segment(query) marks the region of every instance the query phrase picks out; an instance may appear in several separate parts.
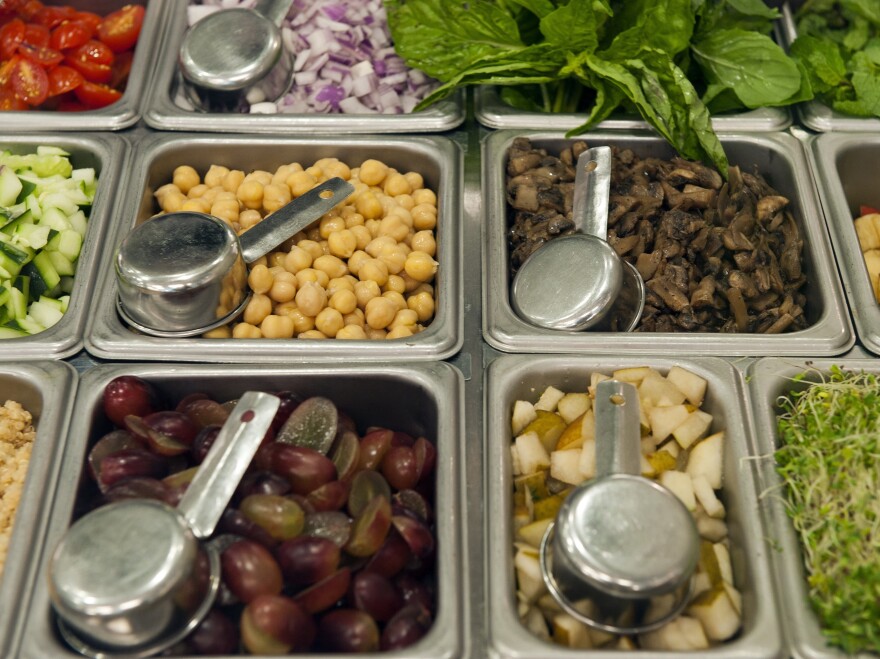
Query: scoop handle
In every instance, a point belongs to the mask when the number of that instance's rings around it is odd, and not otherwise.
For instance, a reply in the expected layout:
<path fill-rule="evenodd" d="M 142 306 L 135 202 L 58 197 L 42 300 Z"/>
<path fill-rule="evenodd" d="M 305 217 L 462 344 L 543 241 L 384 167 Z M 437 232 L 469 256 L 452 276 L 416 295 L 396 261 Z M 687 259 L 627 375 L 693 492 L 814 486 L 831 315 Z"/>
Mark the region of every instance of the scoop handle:
<path fill-rule="evenodd" d="M 243 258 L 246 263 L 251 263 L 269 252 L 280 244 L 306 227 L 349 197 L 356 190 L 352 184 L 339 177 L 334 177 L 318 185 L 268 216 L 239 237 Z"/>
<path fill-rule="evenodd" d="M 242 395 L 223 426 L 192 481 L 178 504 L 177 509 L 187 521 L 195 536 L 202 539 L 210 536 L 261 443 L 280 405 L 280 398 L 270 394 L 250 391 Z"/>
<path fill-rule="evenodd" d="M 588 149 L 578 156 L 573 195 L 572 218 L 577 230 L 584 234 L 607 240 L 607 227 L 610 193 L 611 169 L 612 154 L 610 146 L 601 146 Z"/>
<path fill-rule="evenodd" d="M 280 26 L 283 20 L 289 11 L 292 4 L 293 0 L 258 0 L 254 7 L 254 11 L 261 14 L 277 26 Z"/>
<path fill-rule="evenodd" d="M 594 408 L 595 412 L 596 462 L 596 473 L 598 477 L 620 474 L 640 475 L 641 471 L 640 448 L 639 405 L 637 389 L 631 384 L 615 380 L 606 380 L 597 384 Z"/>

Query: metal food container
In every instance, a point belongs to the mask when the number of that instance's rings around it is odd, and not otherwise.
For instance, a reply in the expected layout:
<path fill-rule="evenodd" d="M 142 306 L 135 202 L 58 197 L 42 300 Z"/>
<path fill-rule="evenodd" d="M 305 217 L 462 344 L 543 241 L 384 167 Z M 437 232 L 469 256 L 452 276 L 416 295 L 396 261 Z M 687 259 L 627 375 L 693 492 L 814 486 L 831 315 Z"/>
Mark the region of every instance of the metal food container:
<path fill-rule="evenodd" d="M 880 190 L 874 164 L 880 157 L 880 135 L 838 133 L 820 134 L 810 139 L 810 146 L 820 195 L 835 254 L 857 333 L 862 346 L 880 355 L 880 305 L 875 298 L 853 222 L 860 215 L 859 206 L 864 204 L 880 208 Z"/>
<path fill-rule="evenodd" d="M 80 10 L 90 11 L 103 16 L 129 4 L 143 5 L 146 10 L 139 39 L 135 49 L 128 81 L 124 92 L 120 100 L 103 108 L 78 112 L 44 111 L 5 111 L 0 114 L 0 124 L 5 130 L 16 129 L 32 131 L 42 130 L 65 131 L 109 131 L 119 130 L 132 126 L 140 119 L 142 102 L 149 80 L 155 67 L 155 61 L 165 8 L 161 0 L 48 0 L 45 5 L 68 5 Z"/>
<path fill-rule="evenodd" d="M 125 142 L 116 135 L 99 133 L 78 135 L 67 133 L 0 136 L 0 148 L 16 154 L 35 153 L 38 145 L 49 145 L 61 148 L 68 152 L 74 168 L 92 167 L 97 172 L 97 185 L 94 202 L 88 217 L 88 227 L 78 261 L 68 309 L 58 323 L 40 333 L 23 337 L 0 340 L 0 358 L 19 360 L 29 359 L 65 358 L 76 354 L 83 346 L 83 337 L 89 310 L 92 305 L 99 263 L 105 251 L 104 239 L 118 185 L 120 172 L 124 170 L 127 154 Z"/>
<path fill-rule="evenodd" d="M 675 364 L 687 369 L 709 381 L 703 409 L 714 417 L 710 432 L 725 431 L 723 467 L 723 501 L 726 508 L 735 585 L 743 595 L 742 628 L 734 638 L 711 649 L 693 653 L 633 651 L 628 656 L 696 656 L 768 658 L 783 656 L 781 624 L 771 585 L 768 553 L 772 551 L 763 541 L 755 481 L 750 459 L 752 451 L 746 418 L 742 377 L 730 363 L 713 357 L 685 360 L 654 357 L 593 357 L 578 355 L 533 356 L 501 356 L 488 367 L 485 403 L 487 442 L 486 473 L 487 509 L 488 631 L 490 654 L 507 657 L 560 659 L 574 656 L 572 649 L 540 640 L 521 623 L 518 616 L 513 561 L 512 493 L 513 481 L 509 447 L 512 440 L 510 420 L 514 402 L 521 399 L 534 401 L 546 387 L 551 385 L 564 391 L 586 391 L 592 371 L 609 375 L 618 368 L 650 366 L 664 374 Z M 609 659 L 628 655 L 620 650 L 579 650 L 585 656 Z"/>
<path fill-rule="evenodd" d="M 790 360 L 766 357 L 748 367 L 748 387 L 753 411 L 756 462 L 760 491 L 760 510 L 765 526 L 764 536 L 766 549 L 770 556 L 771 566 L 781 609 L 785 612 L 783 623 L 790 656 L 800 659 L 828 659 L 852 656 L 827 645 L 820 629 L 819 621 L 809 602 L 800 542 L 784 508 L 783 495 L 777 493 L 783 484 L 775 469 L 774 453 L 778 445 L 777 428 L 778 398 L 794 390 L 804 390 L 810 382 L 816 382 L 834 366 L 853 371 L 880 372 L 880 363 L 875 359 L 852 359 Z M 793 382 L 791 378 L 805 372 L 809 373 L 803 382 Z M 857 655 L 866 659 L 877 655 L 865 653 Z"/>
<path fill-rule="evenodd" d="M 148 125 L 159 130 L 267 133 L 277 132 L 311 134 L 316 132 L 353 134 L 358 133 L 409 133 L 446 131 L 458 127 L 465 119 L 464 94 L 460 92 L 420 112 L 401 114 L 260 114 L 204 113 L 177 104 L 178 96 L 182 95 L 178 61 L 178 55 L 187 25 L 186 9 L 189 0 L 177 0 L 168 4 L 163 31 L 163 37 L 159 52 L 163 54 L 156 63 L 156 70 L 144 109 L 144 119 Z"/>
<path fill-rule="evenodd" d="M 351 415 L 359 426 L 381 424 L 424 436 L 437 446 L 436 525 L 437 549 L 437 602 L 434 623 L 424 638 L 406 651 L 406 657 L 454 658 L 463 653 L 462 528 L 462 504 L 459 470 L 464 432 L 463 407 L 463 378 L 455 368 L 444 363 L 372 366 L 314 365 L 279 367 L 248 365 L 191 365 L 131 364 L 99 366 L 84 372 L 70 427 L 69 442 L 64 454 L 65 469 L 55 485 L 55 501 L 47 525 L 44 551 L 38 570 L 30 610 L 25 620 L 20 655 L 33 659 L 49 657 L 81 657 L 61 642 L 52 617 L 46 578 L 48 558 L 72 521 L 80 487 L 85 477 L 85 462 L 89 446 L 111 428 L 102 418 L 101 398 L 104 385 L 118 375 L 137 375 L 157 385 L 171 399 L 178 400 L 188 393 L 202 391 L 220 400 L 233 398 L 250 389 L 269 391 L 288 390 L 301 396 L 326 396 Z M 382 657 L 385 653 L 374 653 L 366 656 Z"/>
<path fill-rule="evenodd" d="M 403 360 L 444 359 L 458 352 L 463 340 L 461 253 L 462 195 L 461 152 L 454 142 L 444 137 L 403 136 L 391 138 L 360 136 L 315 139 L 307 138 L 162 134 L 144 132 L 138 140 L 138 158 L 131 163 L 124 198 L 117 204 L 115 232 L 106 243 L 101 281 L 85 343 L 88 351 L 96 357 L 125 360 L 272 362 L 285 359 Z M 295 161 L 310 164 L 322 157 L 334 157 L 353 165 L 373 157 L 401 170 L 421 172 L 427 185 L 437 192 L 438 220 L 436 232 L 438 271 L 435 287 L 436 315 L 425 330 L 409 338 L 385 341 L 373 340 L 232 339 L 162 338 L 135 333 L 121 319 L 116 311 L 117 284 L 112 260 L 117 246 L 134 225 L 157 212 L 152 195 L 159 186 L 171 181 L 174 167 L 187 164 L 204 174 L 212 163 L 248 171 L 273 168 Z"/>
<path fill-rule="evenodd" d="M 474 97 L 475 118 L 484 126 L 497 129 L 528 129 L 569 131 L 586 123 L 588 113 L 554 113 L 532 112 L 515 108 L 502 101 L 499 86 L 482 85 L 476 89 Z M 792 124 L 791 112 L 785 107 L 767 107 L 751 110 L 717 115 L 712 117 L 712 126 L 717 131 L 782 131 Z M 593 130 L 622 130 L 631 131 L 648 129 L 650 125 L 639 116 L 616 114 L 598 124 Z"/>
<path fill-rule="evenodd" d="M 631 333 L 593 332 L 570 333 L 539 328 L 520 319 L 511 306 L 509 293 L 507 229 L 508 213 L 505 188 L 506 154 L 515 137 L 528 136 L 535 146 L 556 154 L 573 141 L 562 138 L 558 133 L 510 131 L 498 131 L 488 136 L 483 145 L 482 173 L 484 199 L 483 244 L 484 313 L 483 334 L 489 344 L 502 351 L 652 354 L 661 348 L 682 354 L 716 356 L 751 355 L 831 355 L 846 352 L 854 343 L 854 334 L 835 267 L 806 155 L 798 140 L 787 134 L 723 134 L 719 136 L 732 164 L 739 164 L 744 171 L 760 171 L 770 184 L 791 201 L 790 207 L 804 240 L 804 271 L 809 279 L 803 292 L 809 301 L 806 310 L 810 326 L 800 331 L 773 335 L 749 334 L 635 332 Z M 653 133 L 591 133 L 584 138 L 591 147 L 605 144 L 632 149 L 642 157 L 652 156 L 668 158 L 674 155 L 673 148 Z"/>
<path fill-rule="evenodd" d="M 20 502 L 17 509 L 4 569 L 0 579 L 0 609 L 5 613 L 0 618 L 0 656 L 11 657 L 21 630 L 21 617 L 26 610 L 32 591 L 30 585 L 33 581 L 48 519 L 48 511 L 51 504 L 50 487 L 58 478 L 69 418 L 78 379 L 75 369 L 69 364 L 58 361 L 36 361 L 28 363 L 0 363 L 0 402 L 15 400 L 31 413 L 36 433 Z"/>
<path fill-rule="evenodd" d="M 862 117 L 844 114 L 834 110 L 819 99 L 814 99 L 803 103 L 797 104 L 796 109 L 800 122 L 810 129 L 821 132 L 834 131 L 860 131 L 875 132 L 880 131 L 880 118 Z M 782 7 L 781 30 L 785 45 L 788 46 L 796 39 L 797 35 L 794 13 L 803 2 L 785 2 Z"/>

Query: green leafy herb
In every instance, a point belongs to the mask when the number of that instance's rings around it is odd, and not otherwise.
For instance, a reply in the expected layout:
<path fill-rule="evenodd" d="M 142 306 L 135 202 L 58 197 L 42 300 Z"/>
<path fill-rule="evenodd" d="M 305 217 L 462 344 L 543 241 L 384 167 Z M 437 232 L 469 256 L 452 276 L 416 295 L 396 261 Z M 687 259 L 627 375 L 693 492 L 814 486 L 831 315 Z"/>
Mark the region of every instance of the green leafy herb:
<path fill-rule="evenodd" d="M 790 54 L 803 68 L 815 94 L 825 103 L 837 111 L 855 116 L 880 117 L 880 4 L 875 0 L 807 0 L 796 14 L 798 36 L 791 45 Z"/>
<path fill-rule="evenodd" d="M 823 380 L 780 399 L 782 411 L 777 424 L 781 447 L 776 452 L 777 470 L 787 486 L 786 509 L 800 537 L 808 581 L 810 600 L 821 621 L 823 632 L 829 643 L 849 653 L 880 651 L 880 499 L 877 495 L 877 481 L 880 470 L 880 378 L 875 374 L 844 371 L 836 366 Z"/>
<path fill-rule="evenodd" d="M 440 80 L 442 85 L 416 107 L 421 109 L 467 85 L 489 84 L 502 86 L 501 99 L 519 109 L 549 112 L 584 112 L 586 121 L 568 135 L 581 134 L 618 111 L 637 112 L 685 157 L 710 162 L 726 176 L 728 161 L 711 125 L 709 113 L 785 105 L 813 97 L 801 69 L 768 36 L 779 13 L 759 0 L 384 0 L 396 51 L 411 65 Z"/>

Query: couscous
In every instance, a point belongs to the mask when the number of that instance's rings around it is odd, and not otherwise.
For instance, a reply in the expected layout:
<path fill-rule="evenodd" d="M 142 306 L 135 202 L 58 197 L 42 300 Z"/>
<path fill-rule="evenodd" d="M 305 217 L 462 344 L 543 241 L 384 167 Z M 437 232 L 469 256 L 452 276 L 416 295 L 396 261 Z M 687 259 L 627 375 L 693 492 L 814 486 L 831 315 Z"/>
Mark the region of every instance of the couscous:
<path fill-rule="evenodd" d="M 0 409 L 0 575 L 2 575 L 16 511 L 21 497 L 35 433 L 32 423 L 32 415 L 16 401 L 8 400 Z"/>

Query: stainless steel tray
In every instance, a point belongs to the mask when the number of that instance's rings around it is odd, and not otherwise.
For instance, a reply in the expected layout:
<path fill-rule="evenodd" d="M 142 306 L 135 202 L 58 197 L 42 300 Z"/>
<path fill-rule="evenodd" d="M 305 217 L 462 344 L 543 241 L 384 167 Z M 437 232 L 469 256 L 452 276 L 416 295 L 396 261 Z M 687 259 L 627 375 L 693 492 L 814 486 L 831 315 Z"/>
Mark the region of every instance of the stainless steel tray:
<path fill-rule="evenodd" d="M 20 656 L 34 659 L 50 657 L 81 657 L 62 644 L 55 630 L 45 580 L 48 557 L 70 524 L 88 445 L 108 429 L 96 425 L 103 387 L 117 375 L 134 374 L 154 382 L 170 396 L 179 398 L 188 392 L 202 391 L 221 398 L 231 398 L 250 388 L 270 391 L 287 390 L 304 395 L 327 395 L 359 423 L 386 424 L 426 436 L 437 445 L 437 603 L 435 619 L 429 634 L 405 652 L 407 657 L 453 658 L 463 653 L 462 581 L 462 500 L 459 474 L 464 431 L 462 374 L 444 363 L 376 366 L 308 365 L 289 367 L 137 364 L 97 366 L 83 374 L 63 461 L 66 467 L 54 487 L 55 502 L 50 515 L 31 606 L 24 624 Z M 373 653 L 365 656 L 382 657 L 387 653 Z"/>
<path fill-rule="evenodd" d="M 796 105 L 796 112 L 801 123 L 810 129 L 821 132 L 834 131 L 862 131 L 875 132 L 880 131 L 880 118 L 858 117 L 837 112 L 821 101 L 816 99 Z M 793 10 L 790 2 L 786 2 L 782 7 L 782 17 L 780 21 L 781 31 L 786 46 L 790 45 L 797 36 Z M 803 3 L 795 2 L 797 6 Z"/>
<path fill-rule="evenodd" d="M 464 96 L 461 92 L 420 112 L 395 115 L 371 114 L 274 114 L 270 115 L 219 113 L 206 113 L 184 108 L 177 104 L 179 78 L 177 58 L 187 25 L 186 10 L 188 0 L 169 1 L 163 29 L 163 38 L 159 51 L 161 55 L 156 64 L 157 69 L 148 96 L 149 100 L 144 109 L 144 119 L 151 127 L 163 130 L 266 133 L 277 132 L 311 134 L 317 132 L 339 134 L 392 132 L 397 133 L 440 132 L 450 130 L 460 125 L 465 119 Z"/>
<path fill-rule="evenodd" d="M 4 612 L 0 619 L 0 656 L 14 656 L 13 650 L 27 606 L 32 594 L 30 586 L 36 572 L 38 557 L 48 520 L 48 511 L 51 504 L 51 485 L 57 481 L 61 464 L 60 458 L 65 445 L 66 432 L 78 379 L 75 368 L 59 361 L 38 361 L 27 363 L 0 363 L 0 403 L 14 399 L 31 413 L 36 432 L 21 499 L 17 510 L 4 570 L 0 580 L 0 611 Z"/>
<path fill-rule="evenodd" d="M 57 324 L 37 334 L 25 337 L 0 340 L 0 359 L 33 359 L 66 358 L 82 350 L 84 330 L 89 310 L 93 303 L 98 264 L 102 257 L 107 224 L 111 222 L 111 213 L 119 182 L 120 172 L 124 170 L 127 153 L 123 139 L 117 135 L 102 133 L 75 135 L 68 133 L 35 133 L 0 137 L 0 148 L 16 153 L 33 153 L 40 144 L 57 146 L 68 152 L 74 167 L 94 167 L 98 176 L 96 194 L 89 217 L 88 228 L 79 258 L 68 310 Z"/>
<path fill-rule="evenodd" d="M 720 138 L 731 161 L 749 172 L 756 167 L 779 192 L 791 200 L 791 208 L 804 238 L 804 270 L 809 278 L 805 293 L 809 302 L 807 313 L 811 324 L 806 330 L 773 336 L 763 335 L 587 332 L 567 333 L 539 328 L 523 321 L 514 312 L 509 300 L 507 229 L 507 211 L 504 180 L 506 151 L 516 136 L 527 136 L 537 145 L 557 152 L 572 140 L 565 140 L 557 133 L 516 131 L 497 131 L 484 140 L 482 165 L 484 198 L 483 243 L 484 312 L 483 331 L 485 340 L 495 348 L 509 352 L 569 352 L 649 354 L 664 350 L 693 355 L 831 355 L 845 352 L 854 344 L 854 334 L 833 260 L 816 193 L 803 147 L 793 136 L 779 133 L 721 134 Z M 585 137 L 591 146 L 609 144 L 633 149 L 642 156 L 672 157 L 674 151 L 661 139 L 648 133 L 594 133 Z"/>
<path fill-rule="evenodd" d="M 568 131 L 579 127 L 586 121 L 587 115 L 583 113 L 552 113 L 530 112 L 514 108 L 501 100 L 498 86 L 483 85 L 476 89 L 474 98 L 476 119 L 483 125 L 492 128 L 507 128 Z M 755 110 L 712 116 L 712 127 L 717 131 L 782 131 L 792 123 L 791 112 L 786 108 L 760 108 Z M 599 123 L 594 130 L 602 131 L 609 130 L 644 130 L 650 128 L 649 124 L 639 117 L 630 115 L 615 115 Z"/>
<path fill-rule="evenodd" d="M 572 650 L 541 641 L 519 622 L 516 606 L 512 549 L 512 480 L 510 460 L 510 414 L 516 399 L 534 400 L 546 386 L 552 385 L 563 390 L 585 390 L 591 372 L 597 371 L 607 374 L 618 368 L 648 365 L 664 373 L 675 364 L 688 369 L 709 381 L 703 409 L 714 416 L 712 431 L 725 430 L 724 477 L 724 504 L 727 509 L 735 582 L 743 597 L 743 628 L 735 638 L 710 650 L 701 652 L 699 656 L 767 658 L 783 656 L 779 617 L 771 586 L 768 555 L 770 550 L 763 541 L 753 469 L 749 458 L 753 453 L 746 420 L 743 383 L 740 374 L 727 361 L 711 358 L 687 360 L 681 359 L 567 355 L 546 356 L 520 355 L 500 357 L 489 366 L 485 385 L 486 481 L 487 510 L 488 632 L 490 650 L 495 656 L 559 658 L 576 656 Z M 590 650 L 589 656 L 609 659 L 627 655 L 618 650 Z M 641 650 L 628 656 L 690 656 L 694 653 L 652 652 Z"/>
<path fill-rule="evenodd" d="M 785 614 L 782 620 L 791 656 L 801 659 L 828 659 L 850 656 L 826 645 L 820 630 L 819 622 L 808 601 L 800 543 L 785 511 L 781 496 L 775 494 L 781 486 L 781 480 L 776 473 L 772 457 L 777 445 L 776 418 L 778 397 L 794 389 L 804 389 L 809 381 L 816 381 L 820 372 L 827 372 L 833 364 L 848 369 L 880 373 L 880 363 L 875 359 L 850 359 L 792 360 L 766 358 L 753 363 L 748 370 L 748 387 L 754 416 L 756 452 L 759 484 L 762 495 L 760 507 L 765 526 L 765 545 L 770 557 L 773 575 L 780 605 Z M 802 383 L 791 382 L 791 378 L 806 371 L 813 371 L 817 376 Z M 859 654 L 866 659 L 877 656 L 872 654 Z"/>
<path fill-rule="evenodd" d="M 880 305 L 875 298 L 852 220 L 859 216 L 859 206 L 863 204 L 880 208 L 880 190 L 873 164 L 880 156 L 880 134 L 827 133 L 811 138 L 810 146 L 820 195 L 844 287 L 859 339 L 868 350 L 880 354 Z"/>
<path fill-rule="evenodd" d="M 442 137 L 367 137 L 307 138 L 163 134 L 143 133 L 137 141 L 138 157 L 132 161 L 125 183 L 126 193 L 116 207 L 117 220 L 114 233 L 108 240 L 94 309 L 85 342 L 88 352 L 101 358 L 127 360 L 273 362 L 282 359 L 342 359 L 350 361 L 444 359 L 456 353 L 462 344 L 462 269 L 460 228 L 462 223 L 461 152 L 453 141 Z M 187 163 L 203 173 L 213 162 L 244 170 L 273 168 L 295 160 L 312 162 L 330 156 L 352 163 L 375 157 L 404 171 L 419 171 L 437 194 L 439 213 L 437 236 L 439 269 L 436 287 L 437 313 L 427 329 L 410 338 L 390 341 L 374 341 L 160 338 L 133 333 L 121 320 L 116 311 L 116 281 L 112 260 L 115 248 L 135 223 L 153 215 L 152 194 L 157 187 L 171 180 L 174 167 Z"/>
<path fill-rule="evenodd" d="M 164 0 L 71 0 L 64 2 L 49 2 L 45 5 L 64 4 L 104 15 L 129 4 L 138 4 L 147 7 L 126 88 L 120 100 L 104 108 L 79 112 L 37 111 L 9 111 L 0 113 L 0 129 L 5 131 L 12 130 L 39 131 L 45 130 L 64 131 L 115 131 L 134 125 L 140 119 L 142 99 L 155 66 L 154 62 L 161 27 Z"/>

